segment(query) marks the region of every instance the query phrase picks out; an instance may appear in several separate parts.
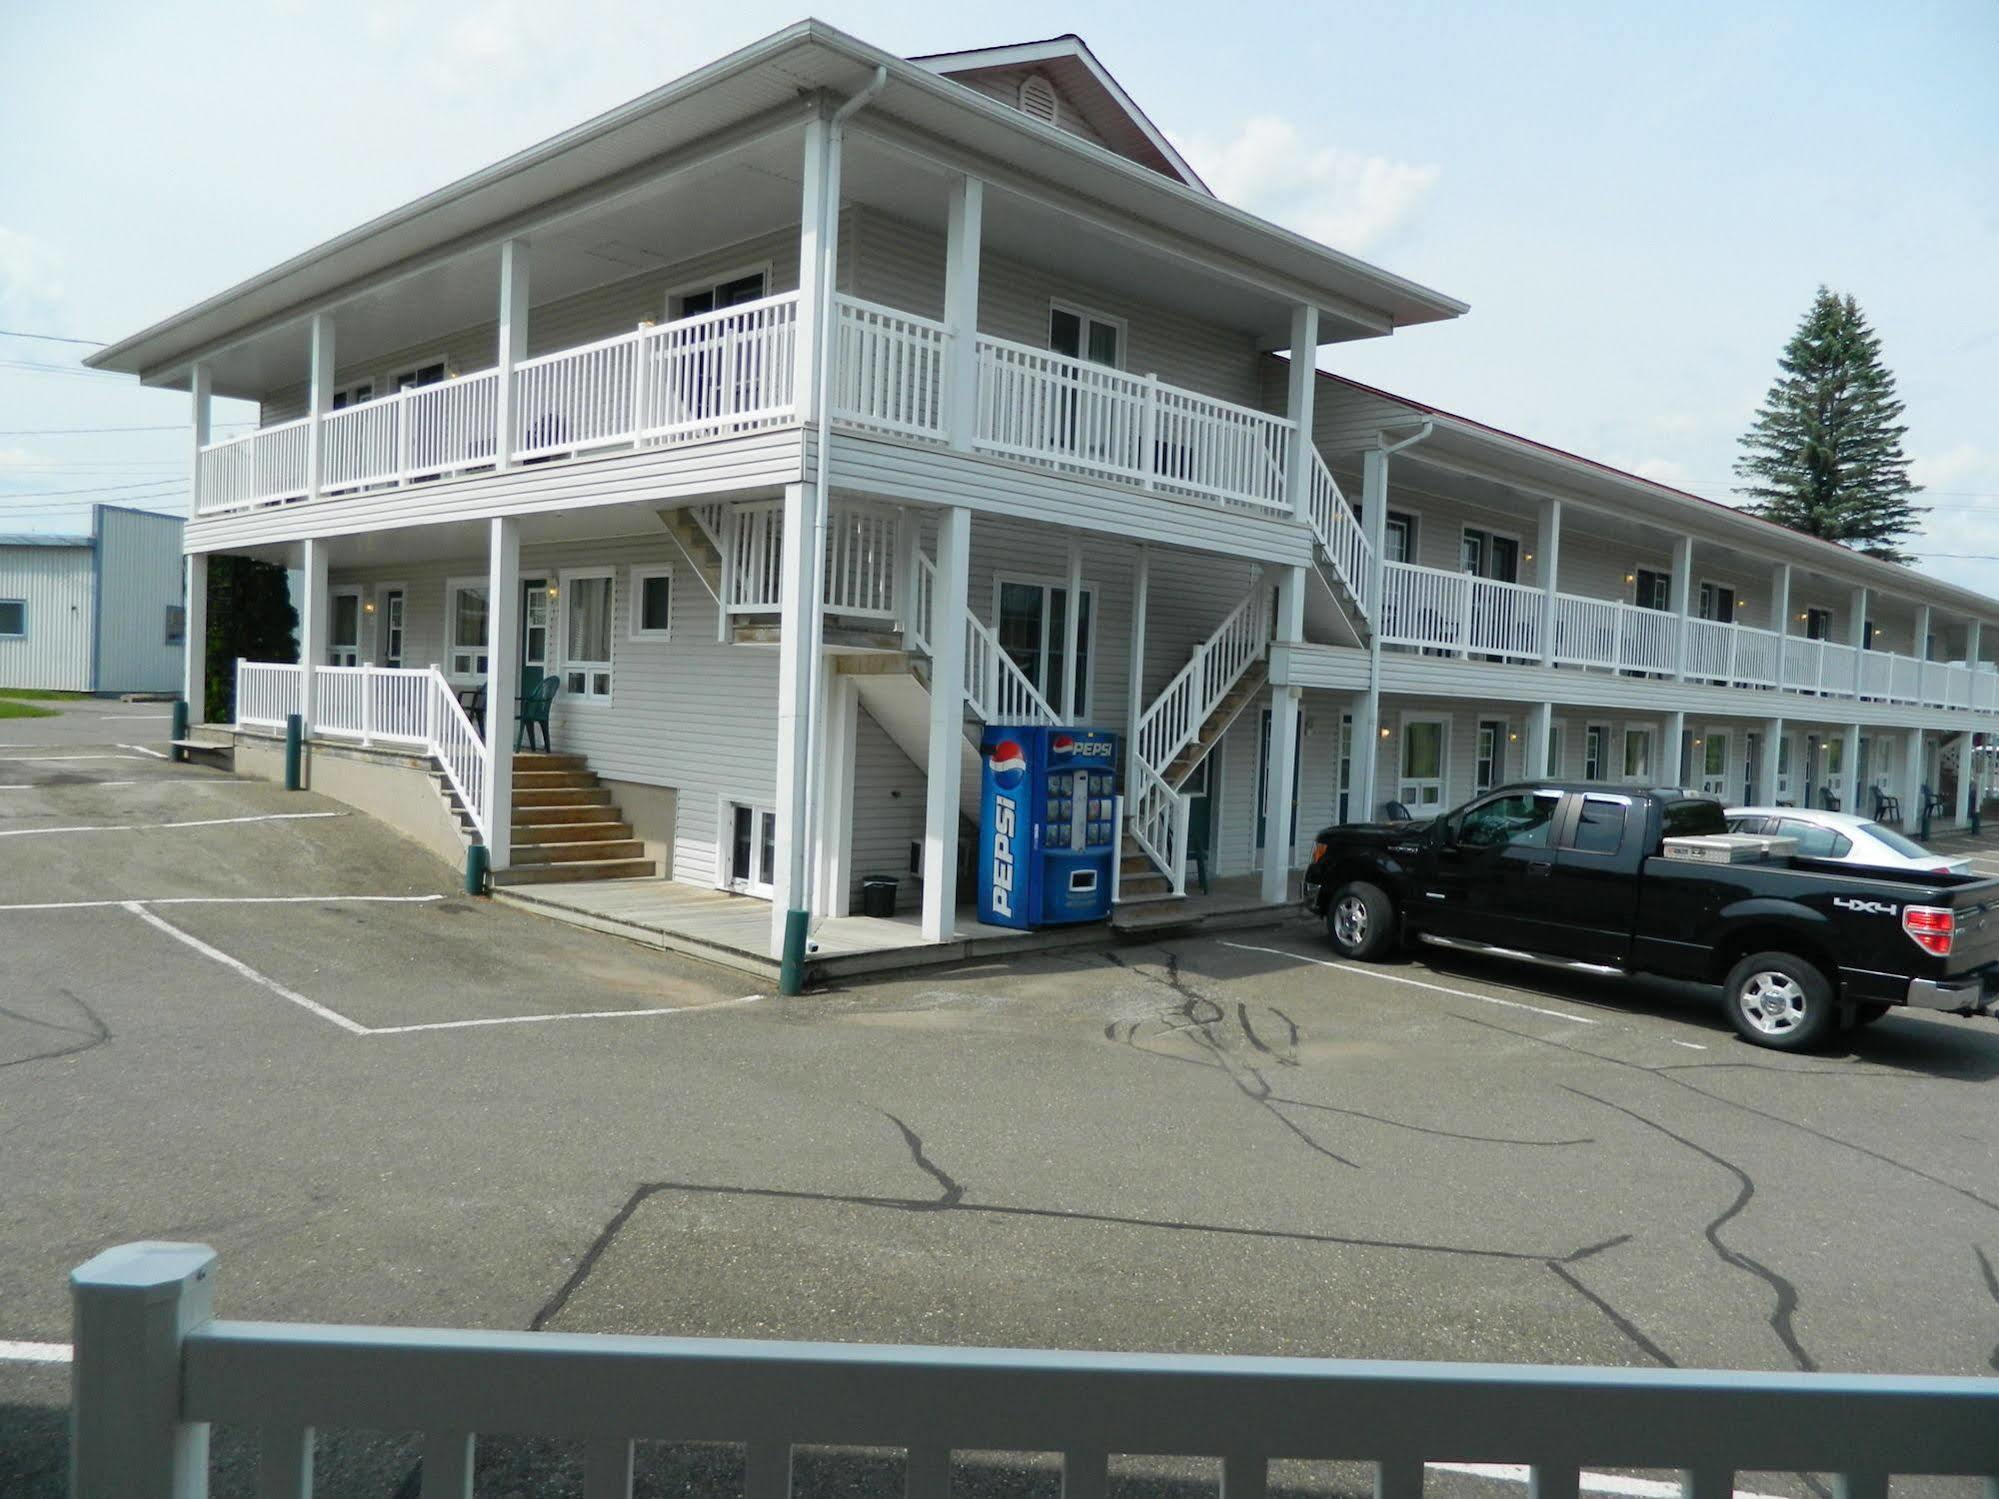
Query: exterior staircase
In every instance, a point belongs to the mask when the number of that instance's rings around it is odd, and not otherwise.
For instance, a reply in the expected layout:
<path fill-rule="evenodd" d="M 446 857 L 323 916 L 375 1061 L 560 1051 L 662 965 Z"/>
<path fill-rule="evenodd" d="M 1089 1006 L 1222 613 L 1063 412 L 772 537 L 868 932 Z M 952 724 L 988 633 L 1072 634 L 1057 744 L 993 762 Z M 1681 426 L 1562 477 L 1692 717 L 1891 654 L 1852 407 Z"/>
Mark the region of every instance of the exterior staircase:
<path fill-rule="evenodd" d="M 577 881 L 658 877 L 658 862 L 644 857 L 644 845 L 622 819 L 611 795 L 580 754 L 518 753 L 513 758 L 512 868 L 491 875 L 495 887 Z M 479 838 L 464 810 L 445 787 L 469 842 Z"/>
<path fill-rule="evenodd" d="M 719 602 L 721 597 L 723 560 L 718 530 L 720 506 L 707 507 L 685 507 L 659 511 L 659 518 L 709 594 Z M 710 516 L 710 509 L 719 513 Z"/>

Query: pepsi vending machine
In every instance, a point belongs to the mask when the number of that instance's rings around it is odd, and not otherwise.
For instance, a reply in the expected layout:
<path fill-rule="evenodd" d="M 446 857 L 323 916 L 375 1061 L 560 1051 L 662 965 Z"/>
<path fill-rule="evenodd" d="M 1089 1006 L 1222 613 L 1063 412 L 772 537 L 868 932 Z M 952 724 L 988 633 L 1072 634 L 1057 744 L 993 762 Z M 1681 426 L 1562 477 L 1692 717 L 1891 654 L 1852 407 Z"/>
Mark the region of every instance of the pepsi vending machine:
<path fill-rule="evenodd" d="M 1110 914 L 1112 866 L 1119 838 L 1116 811 L 1119 736 L 1107 731 L 1039 726 L 990 726 L 981 740 L 982 786 L 978 872 L 979 918 L 985 923 L 1022 928 L 1100 920 Z"/>

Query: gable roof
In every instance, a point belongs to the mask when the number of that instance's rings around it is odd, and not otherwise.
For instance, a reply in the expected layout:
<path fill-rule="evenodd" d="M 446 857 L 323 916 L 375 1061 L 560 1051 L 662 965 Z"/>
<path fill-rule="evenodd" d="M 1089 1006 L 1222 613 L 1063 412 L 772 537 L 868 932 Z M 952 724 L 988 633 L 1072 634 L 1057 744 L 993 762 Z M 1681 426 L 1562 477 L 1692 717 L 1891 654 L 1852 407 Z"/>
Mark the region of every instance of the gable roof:
<path fill-rule="evenodd" d="M 1084 122 L 1114 151 L 1212 197 L 1212 191 L 1077 35 L 1071 33 L 1045 40 L 913 57 L 908 60 L 946 77 L 968 83 L 1014 72 L 1041 72 L 1074 107 Z"/>

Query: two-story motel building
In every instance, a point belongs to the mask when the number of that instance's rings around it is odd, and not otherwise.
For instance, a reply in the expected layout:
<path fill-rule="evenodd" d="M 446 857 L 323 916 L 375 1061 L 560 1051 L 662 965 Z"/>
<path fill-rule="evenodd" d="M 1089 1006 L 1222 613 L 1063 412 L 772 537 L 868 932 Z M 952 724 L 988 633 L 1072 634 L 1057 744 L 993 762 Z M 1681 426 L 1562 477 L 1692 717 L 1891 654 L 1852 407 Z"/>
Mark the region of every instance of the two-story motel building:
<path fill-rule="evenodd" d="M 1857 805 L 1942 784 L 1966 815 L 1974 735 L 1999 729 L 1999 685 L 1982 634 L 1999 603 L 1583 459 L 1314 369 L 1328 346 L 1455 318 L 1464 304 L 1219 202 L 1077 38 L 903 60 L 808 20 L 366 225 L 126 340 L 90 361 L 194 397 L 189 682 L 200 682 L 206 559 L 235 552 L 301 571 L 301 661 L 240 667 L 234 728 L 246 746 L 301 711 L 317 757 L 427 763 L 435 773 L 434 816 L 403 795 L 353 794 L 446 852 L 482 841 L 498 883 L 610 879 L 766 899 L 774 952 L 789 907 L 841 919 L 865 874 L 894 873 L 928 943 L 954 933 L 982 723 L 1073 722 L 1125 734 L 1123 900 L 1176 899 L 1197 851 L 1218 876 L 1257 874 L 1275 902 L 1324 821 L 1436 809 L 1523 773 L 1696 785 L 1729 798 Z M 554 757 L 515 761 L 508 705 L 552 677 Z M 208 440 L 212 396 L 259 401 L 262 425 L 240 439 Z"/>

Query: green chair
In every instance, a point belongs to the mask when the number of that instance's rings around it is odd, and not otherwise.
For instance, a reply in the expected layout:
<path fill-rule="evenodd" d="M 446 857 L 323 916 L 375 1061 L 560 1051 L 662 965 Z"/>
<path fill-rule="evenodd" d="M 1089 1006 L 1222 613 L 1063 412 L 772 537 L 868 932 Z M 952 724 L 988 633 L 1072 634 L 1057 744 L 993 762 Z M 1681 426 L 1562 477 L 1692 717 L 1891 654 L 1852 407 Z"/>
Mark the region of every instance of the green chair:
<path fill-rule="evenodd" d="M 542 751 L 546 752 L 551 749 L 549 718 L 551 704 L 560 687 L 560 679 L 552 674 L 546 676 L 521 699 L 517 719 L 515 750 L 521 750 L 523 737 L 530 752 L 534 749 L 535 729 L 539 725 Z"/>

